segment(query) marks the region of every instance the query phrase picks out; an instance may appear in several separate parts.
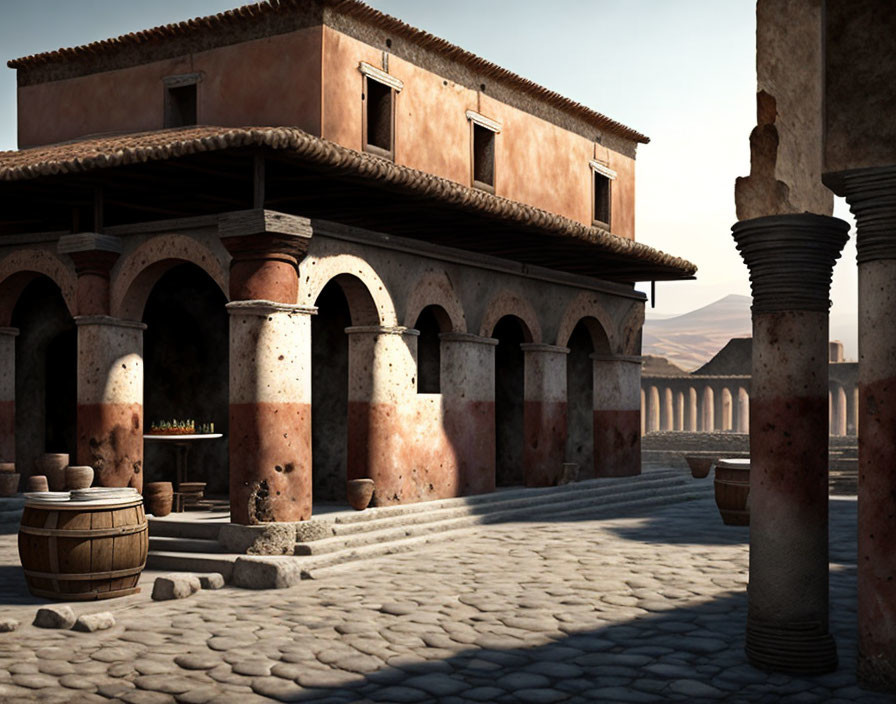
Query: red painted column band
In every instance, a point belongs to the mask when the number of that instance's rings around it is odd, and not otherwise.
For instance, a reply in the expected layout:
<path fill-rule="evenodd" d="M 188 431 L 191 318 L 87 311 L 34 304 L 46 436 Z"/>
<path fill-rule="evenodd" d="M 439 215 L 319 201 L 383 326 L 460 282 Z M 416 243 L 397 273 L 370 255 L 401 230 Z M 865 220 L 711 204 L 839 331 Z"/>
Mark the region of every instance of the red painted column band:
<path fill-rule="evenodd" d="M 567 421 L 567 390 L 566 367 L 569 348 L 535 343 L 525 343 L 520 346 L 524 353 L 523 464 L 525 485 L 534 487 L 555 485 L 559 480 L 566 457 Z"/>
<path fill-rule="evenodd" d="M 591 354 L 593 365 L 594 442 L 595 477 L 635 476 L 641 473 L 641 430 L 642 426 L 640 392 L 641 356 Z"/>

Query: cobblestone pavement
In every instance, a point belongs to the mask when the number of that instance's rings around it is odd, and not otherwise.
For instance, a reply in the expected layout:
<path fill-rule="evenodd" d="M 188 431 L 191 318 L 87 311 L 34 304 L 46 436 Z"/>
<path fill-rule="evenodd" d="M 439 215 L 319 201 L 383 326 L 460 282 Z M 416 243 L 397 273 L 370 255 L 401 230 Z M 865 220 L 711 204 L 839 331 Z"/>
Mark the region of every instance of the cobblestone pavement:
<path fill-rule="evenodd" d="M 648 702 L 652 701 L 815 702 L 884 702 L 892 699 L 860 690 L 855 685 L 855 499 L 832 500 L 832 624 L 840 654 L 840 670 L 814 679 L 762 673 L 748 666 L 743 652 L 748 529 L 723 526 L 710 497 L 632 517 L 595 521 L 509 523 L 484 527 L 475 534 L 416 552 L 359 564 L 341 574 L 280 591 L 252 592 L 226 588 L 174 602 L 133 601 L 116 611 L 117 624 L 113 630 L 93 634 L 41 630 L 28 625 L 0 637 L 0 701 L 81 702 L 116 700 L 133 703 L 294 701 L 321 702 Z M 35 606 L 0 607 L 0 615 L 34 613 Z M 108 602 L 75 607 L 81 613 L 109 608 Z"/>

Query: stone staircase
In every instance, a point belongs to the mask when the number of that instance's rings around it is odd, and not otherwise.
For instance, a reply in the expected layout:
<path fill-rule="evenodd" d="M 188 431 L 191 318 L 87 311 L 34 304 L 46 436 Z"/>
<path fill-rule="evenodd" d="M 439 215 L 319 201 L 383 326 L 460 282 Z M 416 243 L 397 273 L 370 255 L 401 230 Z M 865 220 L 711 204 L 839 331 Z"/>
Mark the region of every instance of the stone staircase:
<path fill-rule="evenodd" d="M 150 519 L 150 550 L 147 568 L 159 570 L 201 572 L 217 571 L 240 586 L 259 586 L 255 583 L 240 585 L 240 574 L 247 574 L 250 567 L 272 566 L 290 577 L 277 576 L 278 583 L 325 576 L 355 562 L 413 550 L 432 543 L 454 538 L 483 525 L 517 521 L 536 522 L 595 519 L 648 510 L 653 507 L 712 495 L 712 480 L 693 480 L 686 471 L 654 468 L 636 477 L 594 479 L 560 487 L 529 489 L 505 489 L 489 494 L 370 509 L 361 512 L 343 511 L 322 515 L 302 524 L 302 534 L 318 537 L 296 542 L 293 557 L 246 556 L 224 552 L 217 539 L 219 528 L 225 521 Z"/>

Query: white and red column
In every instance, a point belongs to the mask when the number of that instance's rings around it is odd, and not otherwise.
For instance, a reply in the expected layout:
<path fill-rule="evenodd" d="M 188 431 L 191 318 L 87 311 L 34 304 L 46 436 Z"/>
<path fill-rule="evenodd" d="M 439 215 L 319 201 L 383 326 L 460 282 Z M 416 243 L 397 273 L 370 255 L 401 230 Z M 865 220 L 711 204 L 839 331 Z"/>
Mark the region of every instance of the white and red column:
<path fill-rule="evenodd" d="M 566 367 L 568 348 L 545 344 L 526 343 L 519 345 L 524 353 L 524 401 L 523 418 L 524 436 L 523 459 L 524 481 L 526 486 L 550 486 L 556 484 L 566 460 L 567 416 L 567 384 Z"/>
<path fill-rule="evenodd" d="M 829 632 L 828 533 L 828 326 L 829 292 L 833 266 L 848 236 L 848 224 L 832 217 L 809 214 L 767 216 L 739 222 L 732 228 L 737 247 L 751 272 L 753 333 L 750 421 L 751 474 L 750 481 L 750 560 L 746 649 L 749 662 L 760 669 L 809 674 L 833 671 L 837 665 L 836 645 Z"/>
<path fill-rule="evenodd" d="M 312 232 L 307 219 L 266 210 L 253 210 L 222 214 L 218 222 L 221 240 L 232 256 L 230 275 L 230 386 L 229 437 L 231 522 L 248 525 L 270 522 L 291 522 L 309 519 L 312 511 L 310 391 L 310 314 L 315 310 L 296 305 L 298 293 L 298 261 L 306 253 Z"/>
<path fill-rule="evenodd" d="M 641 456 L 640 411 L 639 396 L 642 360 L 640 356 L 604 355 L 592 354 L 593 365 L 594 439 L 595 477 L 601 477 L 637 475 L 641 473 Z"/>

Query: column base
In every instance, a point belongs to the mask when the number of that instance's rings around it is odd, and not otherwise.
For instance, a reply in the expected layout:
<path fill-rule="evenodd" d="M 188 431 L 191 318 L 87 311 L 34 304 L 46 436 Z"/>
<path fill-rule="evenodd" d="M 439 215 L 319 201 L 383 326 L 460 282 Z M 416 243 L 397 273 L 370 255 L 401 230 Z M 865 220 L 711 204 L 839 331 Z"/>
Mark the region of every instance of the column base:
<path fill-rule="evenodd" d="M 831 672 L 837 669 L 838 659 L 835 642 L 832 636 L 824 630 L 819 622 L 794 622 L 783 624 L 758 623 L 748 619 L 746 634 L 746 653 L 750 664 L 761 670 L 792 674 L 809 675 L 817 675 Z"/>
<path fill-rule="evenodd" d="M 886 657 L 870 657 L 859 653 L 857 659 L 857 678 L 860 688 L 881 692 L 896 693 L 896 668 Z"/>

